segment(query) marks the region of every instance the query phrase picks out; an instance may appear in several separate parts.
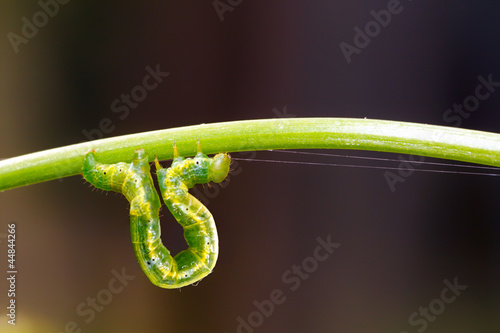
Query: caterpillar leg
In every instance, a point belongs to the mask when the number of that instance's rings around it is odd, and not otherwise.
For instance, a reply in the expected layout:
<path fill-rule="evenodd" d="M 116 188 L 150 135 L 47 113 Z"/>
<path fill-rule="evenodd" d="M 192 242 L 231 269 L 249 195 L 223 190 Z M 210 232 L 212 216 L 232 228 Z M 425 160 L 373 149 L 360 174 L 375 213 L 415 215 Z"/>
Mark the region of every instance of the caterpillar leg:
<path fill-rule="evenodd" d="M 171 167 L 167 169 L 162 168 L 157 159 L 155 162 L 159 184 L 163 200 L 172 214 L 184 230 L 184 236 L 188 245 L 188 249 L 182 251 L 173 258 L 178 270 L 168 272 L 162 281 L 157 281 L 161 284 L 183 286 L 196 282 L 212 272 L 218 257 L 218 238 L 214 218 L 205 206 L 187 191 L 196 184 L 207 183 L 211 181 L 220 182 L 226 177 L 229 171 L 230 159 L 227 154 L 218 154 L 214 158 L 210 158 L 202 153 L 198 141 L 198 152 L 195 158 L 184 159 L 178 155 L 174 146 L 174 155 L 177 155 Z"/>

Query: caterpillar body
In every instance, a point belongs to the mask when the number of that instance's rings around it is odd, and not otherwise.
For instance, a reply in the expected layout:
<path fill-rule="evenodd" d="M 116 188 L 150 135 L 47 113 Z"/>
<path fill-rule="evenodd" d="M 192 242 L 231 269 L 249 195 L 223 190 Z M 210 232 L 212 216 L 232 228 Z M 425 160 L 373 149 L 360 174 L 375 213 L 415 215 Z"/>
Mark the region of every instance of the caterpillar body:
<path fill-rule="evenodd" d="M 136 149 L 132 163 L 102 164 L 96 162 L 94 152 L 87 153 L 84 159 L 83 175 L 85 179 L 96 187 L 104 190 L 122 193 L 130 203 L 131 238 L 135 255 L 142 269 L 153 284 L 163 288 L 179 288 L 197 282 L 212 272 L 218 257 L 218 238 L 214 219 L 208 209 L 189 193 L 188 189 L 197 184 L 223 181 L 229 172 L 230 158 L 228 154 L 217 154 L 213 159 L 202 153 L 198 142 L 198 154 L 193 158 L 181 158 L 174 145 L 174 160 L 170 168 L 165 169 L 160 166 L 159 161 L 155 159 L 158 179 L 163 199 L 170 211 L 183 228 L 188 249 L 182 251 L 173 258 L 160 239 L 161 231 L 159 220 L 160 200 L 151 177 L 148 158 L 143 149 Z"/>

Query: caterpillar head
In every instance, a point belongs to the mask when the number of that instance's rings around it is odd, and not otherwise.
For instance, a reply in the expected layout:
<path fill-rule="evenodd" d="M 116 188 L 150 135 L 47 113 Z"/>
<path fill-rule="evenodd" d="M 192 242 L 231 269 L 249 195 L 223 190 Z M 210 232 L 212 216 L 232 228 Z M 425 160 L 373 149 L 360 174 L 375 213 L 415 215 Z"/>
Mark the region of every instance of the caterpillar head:
<path fill-rule="evenodd" d="M 213 162 L 211 167 L 212 181 L 216 183 L 218 183 L 224 180 L 228 174 L 231 160 L 229 154 L 225 153 L 219 153 L 213 157 Z"/>

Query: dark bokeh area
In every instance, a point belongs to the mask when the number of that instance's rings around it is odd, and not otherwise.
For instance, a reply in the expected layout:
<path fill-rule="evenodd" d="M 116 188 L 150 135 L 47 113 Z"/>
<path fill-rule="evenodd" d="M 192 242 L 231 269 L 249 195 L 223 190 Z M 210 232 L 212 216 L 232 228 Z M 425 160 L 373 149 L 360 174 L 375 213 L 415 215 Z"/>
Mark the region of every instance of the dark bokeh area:
<path fill-rule="evenodd" d="M 220 238 L 220 257 L 214 272 L 195 286 L 168 291 L 152 285 L 137 265 L 130 241 L 127 202 L 121 195 L 94 190 L 80 176 L 62 179 L 0 193 L 0 266 L 6 275 L 8 223 L 16 222 L 18 271 L 17 288 L 17 326 L 6 324 L 7 282 L 0 282 L 1 332 L 307 332 L 498 332 L 500 328 L 500 180 L 495 177 L 421 172 L 404 169 L 391 171 L 400 181 L 390 185 L 385 170 L 237 161 L 225 187 L 198 187 L 197 194 L 215 216 Z M 229 0 L 199 2 L 185 1 L 117 2 L 42 0 L 52 15 L 40 14 L 41 4 L 34 1 L 15 3 L 2 1 L 0 16 L 0 129 L 1 159 L 89 140 L 165 128 L 223 121 L 283 117 L 346 117 L 397 120 L 500 132 L 500 26 L 498 1 L 294 1 L 252 2 Z M 162 211 L 162 240 L 174 253 L 184 247 L 181 230 L 165 207 Z M 358 164 L 364 161 L 261 152 L 232 155 L 236 157 Z M 120 100 L 122 95 L 137 91 L 148 71 L 161 70 L 157 85 L 129 106 Z M 324 152 L 410 160 L 409 156 L 349 151 Z M 453 113 L 453 105 L 474 101 L 478 85 L 494 81 L 480 90 L 483 97 L 478 103 Z M 40 26 L 28 38 L 23 37 L 23 25 L 36 19 Z M 327 249 L 317 247 L 329 242 L 341 245 Z M 370 37 L 356 36 L 368 26 Z M 432 167 L 409 164 L 411 168 L 427 169 Z"/>

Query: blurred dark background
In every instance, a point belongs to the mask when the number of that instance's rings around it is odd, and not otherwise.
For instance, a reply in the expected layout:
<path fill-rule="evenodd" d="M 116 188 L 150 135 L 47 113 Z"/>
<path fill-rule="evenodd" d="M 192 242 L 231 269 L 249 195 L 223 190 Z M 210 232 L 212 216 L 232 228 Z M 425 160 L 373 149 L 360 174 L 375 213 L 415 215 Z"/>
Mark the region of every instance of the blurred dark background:
<path fill-rule="evenodd" d="M 16 332 L 78 332 L 132 332 L 497 332 L 500 328 L 500 179 L 490 177 L 415 172 L 391 189 L 382 170 L 239 162 L 227 186 L 214 196 L 209 188 L 200 187 L 217 222 L 222 250 L 215 271 L 195 287 L 167 291 L 153 286 L 138 267 L 130 243 L 127 201 L 118 194 L 94 191 L 78 176 L 8 191 L 0 194 L 0 242 L 2 268 L 7 261 L 5 236 L 8 223 L 17 222 L 18 278 Z M 480 76 L 500 82 L 500 2 L 496 1 L 398 1 L 280 1 L 266 2 L 230 1 L 177 1 L 125 2 L 71 1 L 66 4 L 44 1 L 1 2 L 0 25 L 3 38 L 0 48 L 0 159 L 98 138 L 99 123 L 107 117 L 111 122 L 104 137 L 201 123 L 277 117 L 351 117 L 407 121 L 499 132 L 500 91 L 494 91 L 471 112 L 452 121 L 444 115 L 448 109 L 474 95 Z M 114 101 L 141 84 L 149 66 L 170 74 L 126 113 L 112 107 Z M 339 45 L 344 42 L 354 46 L 355 26 L 364 30 L 367 23 L 388 6 L 395 12 L 385 27 L 371 31 L 370 43 L 351 55 L 349 64 Z M 313 255 L 319 237 L 327 239 L 342 245 L 303 279 L 286 272 Z M 165 208 L 162 219 L 163 239 L 167 247 L 179 251 L 184 245 L 181 230 Z M 258 314 L 254 301 L 267 305 L 274 289 L 283 291 L 283 299 L 268 316 Z M 468 287 L 450 304 L 441 302 L 441 291 L 455 280 Z M 133 278 L 116 295 L 109 292 L 109 283 L 122 271 Z M 256 158 L 284 159 L 283 153 L 257 152 Z M 2 301 L 1 332 L 14 328 L 6 324 L 6 301 Z M 358 155 L 399 158 L 395 155 L 348 151 Z M 430 306 L 429 319 L 419 313 L 409 322 L 412 314 Z M 310 156 L 303 161 L 339 162 Z M 7 283 L 0 283 L 2 299 L 6 299 Z M 299 286 L 284 279 L 283 274 L 301 281 Z M 39 25 L 35 30 L 24 27 L 27 21 Z M 240 318 L 254 326 L 240 327 Z M 87 304 L 97 297 L 96 310 Z"/>

